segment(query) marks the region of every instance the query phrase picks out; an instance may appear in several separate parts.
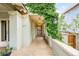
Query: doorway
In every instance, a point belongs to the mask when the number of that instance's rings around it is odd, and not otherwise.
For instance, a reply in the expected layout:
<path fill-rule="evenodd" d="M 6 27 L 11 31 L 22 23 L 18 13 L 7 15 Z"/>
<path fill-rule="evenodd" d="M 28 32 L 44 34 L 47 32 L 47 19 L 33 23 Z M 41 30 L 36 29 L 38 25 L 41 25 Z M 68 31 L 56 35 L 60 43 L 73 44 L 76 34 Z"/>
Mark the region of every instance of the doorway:
<path fill-rule="evenodd" d="M 1 41 L 6 41 L 7 40 L 6 31 L 6 21 L 1 21 Z"/>

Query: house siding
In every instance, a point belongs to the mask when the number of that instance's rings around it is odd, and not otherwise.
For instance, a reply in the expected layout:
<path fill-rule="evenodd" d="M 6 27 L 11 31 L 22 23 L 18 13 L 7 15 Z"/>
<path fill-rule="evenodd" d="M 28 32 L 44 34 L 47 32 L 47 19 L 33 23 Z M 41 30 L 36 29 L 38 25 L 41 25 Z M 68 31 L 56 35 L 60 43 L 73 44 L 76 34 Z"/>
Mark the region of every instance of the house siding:
<path fill-rule="evenodd" d="M 64 14 L 66 22 L 69 24 L 71 23 L 74 18 L 78 15 L 79 15 L 79 4 L 78 6 L 68 12 Z"/>

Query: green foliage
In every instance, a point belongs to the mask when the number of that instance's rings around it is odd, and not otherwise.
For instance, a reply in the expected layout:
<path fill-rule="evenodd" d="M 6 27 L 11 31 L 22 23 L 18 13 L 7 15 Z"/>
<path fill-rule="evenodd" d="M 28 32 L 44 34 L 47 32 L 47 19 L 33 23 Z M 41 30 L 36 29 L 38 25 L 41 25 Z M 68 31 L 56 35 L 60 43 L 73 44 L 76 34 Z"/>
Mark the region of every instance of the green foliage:
<path fill-rule="evenodd" d="M 1 51 L 0 52 L 0 56 L 8 56 L 8 54 L 10 54 L 12 50 L 12 48 L 6 47 L 5 50 Z"/>
<path fill-rule="evenodd" d="M 49 35 L 53 38 L 58 39 L 59 38 L 58 27 L 58 13 L 56 12 L 55 3 L 28 3 L 24 5 L 27 7 L 28 7 L 29 12 L 35 13 L 39 15 L 41 15 L 45 17 L 45 21 L 44 19 L 46 27 L 48 34 Z"/>
<path fill-rule="evenodd" d="M 62 14 L 59 18 L 59 26 L 58 26 L 60 31 L 66 32 L 69 27 L 70 27 L 65 20 L 63 15 Z"/>
<path fill-rule="evenodd" d="M 74 34 L 79 30 L 79 16 L 75 16 L 77 17 L 75 19 L 71 19 L 73 20 L 70 25 L 70 29 L 73 30 Z"/>
<path fill-rule="evenodd" d="M 59 29 L 60 30 L 64 32 L 67 32 L 67 29 L 69 29 L 73 31 L 74 35 L 75 35 L 79 28 L 79 16 L 75 16 L 77 17 L 71 20 L 73 21 L 69 24 L 67 24 L 67 22 L 65 20 L 63 15 L 61 15 L 59 19 L 59 27 L 58 25 Z"/>

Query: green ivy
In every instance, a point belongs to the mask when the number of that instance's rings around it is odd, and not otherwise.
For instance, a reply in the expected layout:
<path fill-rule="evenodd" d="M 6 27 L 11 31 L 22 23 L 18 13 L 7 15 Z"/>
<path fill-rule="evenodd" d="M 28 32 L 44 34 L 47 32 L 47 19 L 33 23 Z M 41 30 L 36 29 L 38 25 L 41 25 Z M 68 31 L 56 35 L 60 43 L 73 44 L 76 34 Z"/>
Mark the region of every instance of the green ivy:
<path fill-rule="evenodd" d="M 60 35 L 58 32 L 58 15 L 59 15 L 56 11 L 55 3 L 28 3 L 24 5 L 27 7 L 29 12 L 36 13 L 39 15 L 41 15 L 45 17 L 45 21 L 44 19 L 46 27 L 48 34 L 49 35 L 53 38 L 55 39 L 59 39 L 60 38 L 59 34 Z"/>

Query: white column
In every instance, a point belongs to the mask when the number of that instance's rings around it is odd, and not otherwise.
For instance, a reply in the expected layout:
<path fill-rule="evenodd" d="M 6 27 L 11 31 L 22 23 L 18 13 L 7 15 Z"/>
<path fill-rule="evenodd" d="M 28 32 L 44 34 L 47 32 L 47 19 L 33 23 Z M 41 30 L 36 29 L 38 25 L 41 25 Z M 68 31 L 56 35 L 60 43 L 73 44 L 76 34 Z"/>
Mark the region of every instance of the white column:
<path fill-rule="evenodd" d="M 10 37 L 9 35 L 10 40 L 9 38 L 10 42 L 9 40 L 9 46 L 14 48 L 15 49 L 20 49 L 22 46 L 22 34 L 21 36 L 22 31 L 21 33 L 22 29 L 21 26 L 22 28 L 21 19 L 21 15 L 16 11 L 10 11 L 9 14 L 9 24 L 10 22 L 9 26 L 10 24 L 9 28 L 10 26 L 9 32 L 10 30 Z"/>
<path fill-rule="evenodd" d="M 23 20 L 20 13 L 18 11 L 17 13 L 17 49 L 21 49 L 22 47 L 23 42 L 22 35 L 22 20 Z"/>
<path fill-rule="evenodd" d="M 9 46 L 15 49 L 17 48 L 17 16 L 16 11 L 12 11 L 8 12 L 9 14 Z"/>

